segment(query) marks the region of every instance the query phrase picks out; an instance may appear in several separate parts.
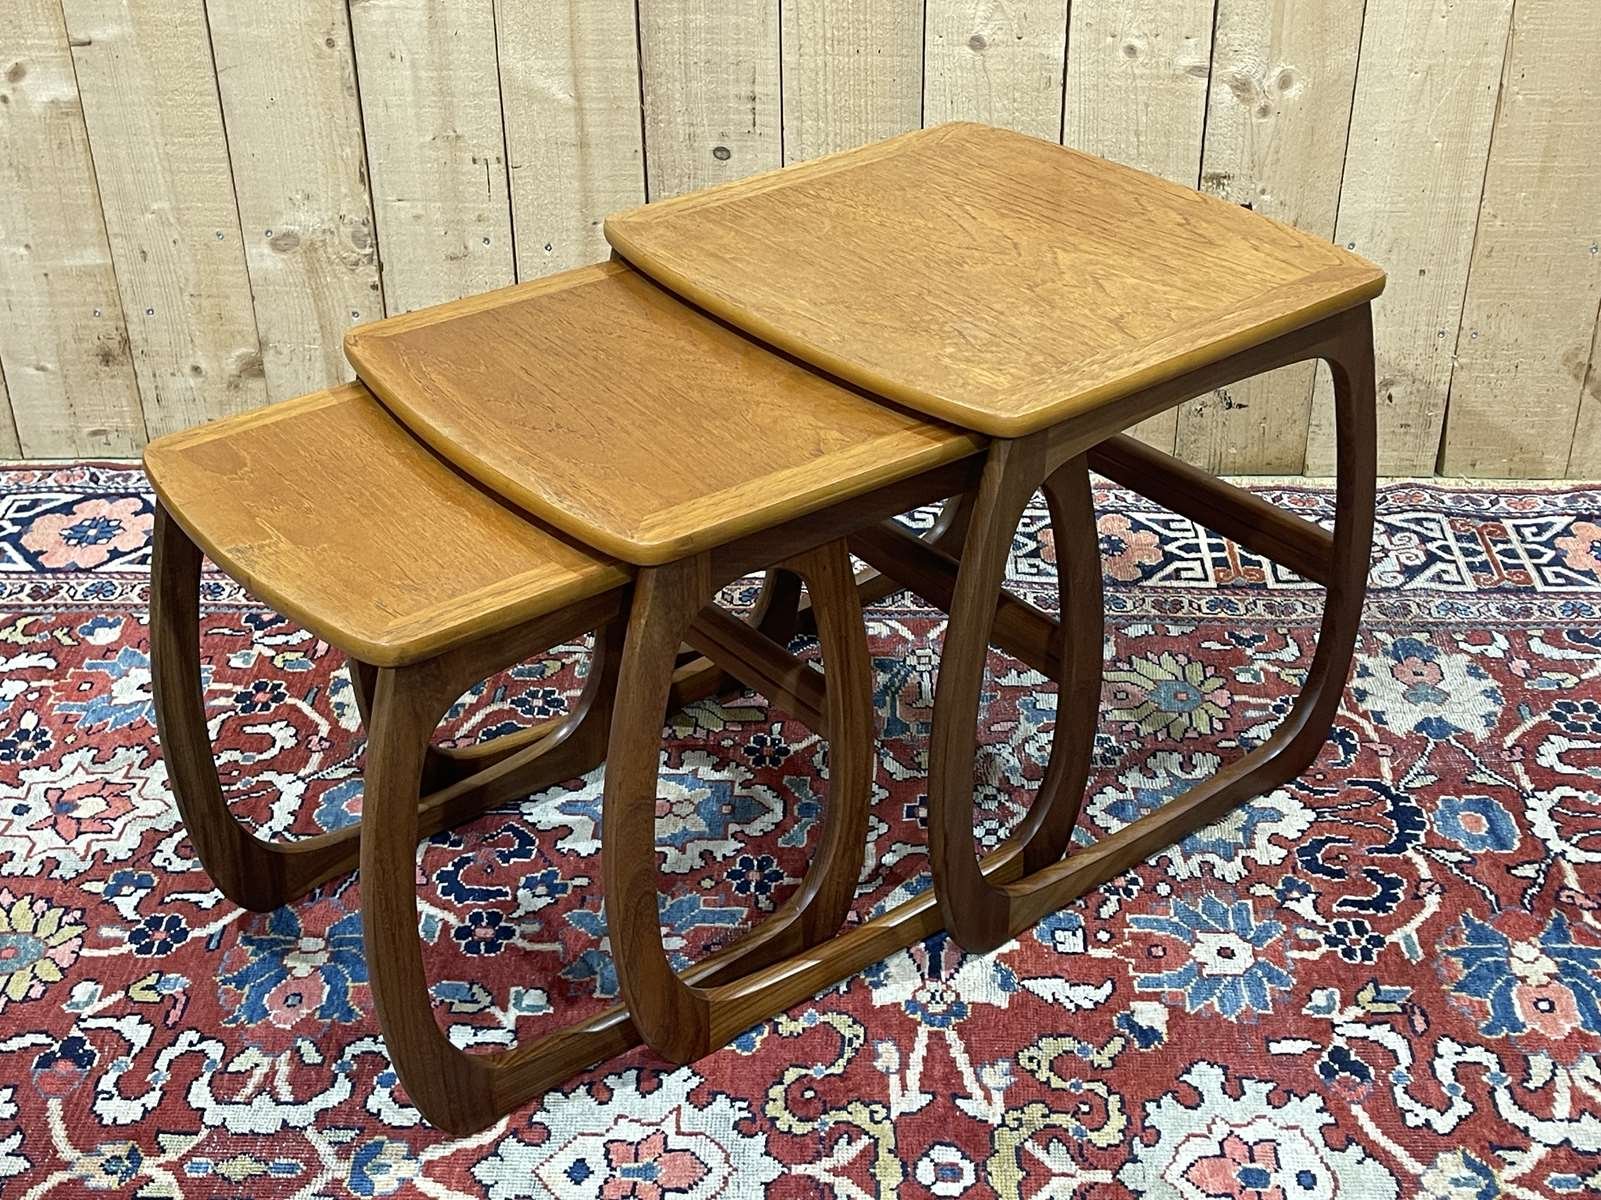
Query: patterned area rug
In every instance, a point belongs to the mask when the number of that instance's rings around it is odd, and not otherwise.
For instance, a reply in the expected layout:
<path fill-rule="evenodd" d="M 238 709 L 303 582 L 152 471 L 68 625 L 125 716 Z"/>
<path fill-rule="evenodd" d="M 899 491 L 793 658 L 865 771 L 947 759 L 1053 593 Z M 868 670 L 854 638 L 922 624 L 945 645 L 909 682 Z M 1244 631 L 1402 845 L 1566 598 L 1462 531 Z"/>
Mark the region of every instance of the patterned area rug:
<path fill-rule="evenodd" d="M 989 957 L 967 957 L 941 936 L 896 955 L 686 1069 L 669 1070 L 643 1050 L 603 1066 L 473 1139 L 447 1139 L 421 1123 L 393 1076 L 371 1011 L 354 879 L 267 916 L 243 914 L 213 892 L 184 841 L 154 742 L 145 620 L 151 502 L 137 470 L 90 464 L 0 471 L 0 1188 L 4 1197 L 578 1197 L 833 1196 L 1478 1197 L 1592 1194 L 1601 1184 L 1601 675 L 1601 493 L 1395 485 L 1383 490 L 1368 623 L 1335 737 L 1307 776 L 1148 862 Z M 1309 656 L 1321 594 L 1127 492 L 1097 492 L 1108 592 L 1107 676 L 1096 775 L 1077 835 L 1084 843 L 1131 820 L 1264 738 L 1286 710 Z M 597 879 L 598 774 L 431 840 L 420 856 L 425 935 L 439 1018 L 460 1046 L 496 1048 L 599 1007 L 616 994 Z M 781 903 L 807 862 L 823 746 L 747 695 L 686 710 L 670 726 L 659 815 L 665 922 L 686 961 Z M 340 658 L 217 578 L 205 590 L 205 691 L 230 797 L 263 830 L 286 837 L 344 825 L 359 815 L 361 737 Z M 882 738 L 863 914 L 926 888 L 923 775 L 941 619 L 904 595 L 871 612 Z M 997 653 L 980 726 L 980 844 L 993 846 L 1026 809 L 1053 723 L 1054 691 Z M 578 648 L 524 665 L 461 700 L 447 727 L 453 740 L 481 739 L 556 714 L 577 687 Z M 1011 585 L 1053 609 L 1054 551 L 1039 510 L 1018 532 Z M 1263 493 L 1314 518 L 1330 514 L 1327 492 L 1276 485 Z"/>

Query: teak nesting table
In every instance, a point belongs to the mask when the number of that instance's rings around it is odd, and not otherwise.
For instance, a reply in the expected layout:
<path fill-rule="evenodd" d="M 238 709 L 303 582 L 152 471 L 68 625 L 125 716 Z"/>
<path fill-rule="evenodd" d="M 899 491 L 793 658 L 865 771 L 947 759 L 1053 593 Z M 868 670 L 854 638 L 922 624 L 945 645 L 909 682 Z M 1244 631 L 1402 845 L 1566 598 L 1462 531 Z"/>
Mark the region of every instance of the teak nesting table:
<path fill-rule="evenodd" d="M 1375 461 L 1370 303 L 1384 275 L 1355 255 L 1215 199 L 1025 136 L 958 123 L 613 216 L 605 227 L 615 261 L 355 329 L 345 347 L 363 382 L 153 442 L 145 459 L 159 498 L 151 632 L 160 728 L 175 791 L 198 854 L 220 888 L 239 904 L 270 909 L 359 864 L 369 977 L 394 1064 L 423 1115 L 449 1130 L 474 1130 L 582 1068 L 639 1042 L 686 1062 L 754 1023 L 943 926 L 968 950 L 985 951 L 1161 847 L 1305 769 L 1323 743 L 1340 699 L 1357 631 L 1370 549 Z M 1329 599 L 1305 690 L 1274 738 L 1154 813 L 1070 854 L 1098 714 L 1102 648 L 1100 567 L 1088 472 L 1093 468 L 1326 586 Z M 610 941 L 625 1005 L 503 1054 L 457 1051 L 434 1021 L 417 935 L 414 850 L 421 836 L 605 763 L 601 864 Z M 721 687 L 727 672 L 828 737 L 828 798 L 820 846 L 795 896 L 742 939 L 681 974 L 670 966 L 659 925 L 653 817 L 664 711 Z M 200 552 L 350 657 L 369 737 L 361 827 L 281 846 L 261 842 L 227 813 L 207 738 L 197 631 Z M 869 921 L 846 923 L 863 857 L 875 737 L 859 595 L 905 585 L 950 613 L 935 701 L 929 788 L 933 891 Z M 1136 422 L 1215 387 L 1314 357 L 1333 369 L 1338 421 L 1338 511 L 1332 534 L 1121 435 Z M 972 854 L 973 729 L 991 640 L 1055 680 L 1061 692 L 1050 762 L 1030 815 L 1007 843 L 980 861 Z M 582 696 L 569 717 L 467 750 L 429 745 L 442 714 L 464 689 L 524 657 L 593 630 L 596 646 Z M 1044 488 L 1062 565 L 1060 620 L 1003 590 L 1005 563 L 1024 504 Z M 712 603 L 723 583 L 766 570 L 762 599 L 747 622 Z M 784 645 L 802 617 L 801 583 L 826 672 L 793 657 Z M 931 536 L 913 537 L 893 516 L 944 499 L 946 513 Z M 881 576 L 853 578 L 851 552 Z"/>

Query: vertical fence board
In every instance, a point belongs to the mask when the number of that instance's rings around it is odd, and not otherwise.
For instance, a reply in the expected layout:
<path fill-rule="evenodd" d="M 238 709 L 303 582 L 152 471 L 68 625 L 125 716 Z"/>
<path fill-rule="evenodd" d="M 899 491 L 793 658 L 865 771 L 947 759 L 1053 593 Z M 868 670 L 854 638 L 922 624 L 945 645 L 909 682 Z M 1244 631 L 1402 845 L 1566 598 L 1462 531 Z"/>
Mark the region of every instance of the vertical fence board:
<path fill-rule="evenodd" d="M 1067 25 L 1067 0 L 927 0 L 925 50 L 924 125 L 959 119 L 974 119 L 1055 141 L 1061 136 Z"/>
<path fill-rule="evenodd" d="M 154 436 L 260 405 L 267 398 L 203 0 L 65 0 L 63 7 L 147 429 Z"/>
<path fill-rule="evenodd" d="M 1193 187 L 1198 186 L 1211 54 L 1214 0 L 1113 0 L 1081 2 L 1070 5 L 1064 132 L 1065 144 Z M 1178 416 L 1174 409 L 1140 423 L 1131 432 L 1161 450 L 1174 450 Z"/>
<path fill-rule="evenodd" d="M 513 283 L 515 264 L 499 91 L 494 16 L 490 4 L 439 4 L 429 0 L 353 0 L 350 7 L 385 302 L 389 313 L 403 312 Z"/>
<path fill-rule="evenodd" d="M 1375 307 L 1379 412 L 1379 461 L 1382 474 L 1432 475 L 1438 450 L 1505 46 L 1511 0 L 1406 0 L 1368 6 L 1335 239 L 1385 267 L 1390 282 Z M 1309 474 L 1330 475 L 1334 465 L 1333 403 L 1326 372 L 1320 372 L 1310 419 L 1306 466 Z"/>
<path fill-rule="evenodd" d="M 13 0 L 7 41 L 0 53 L 0 349 L 19 446 L 3 435 L 5 451 L 44 457 L 130 453 L 144 441 L 144 424 L 64 25 L 57 0 Z"/>
<path fill-rule="evenodd" d="M 213 46 L 269 399 L 283 399 L 322 388 L 353 375 L 342 353 L 342 334 L 348 326 L 382 317 L 383 311 L 349 27 L 344 0 L 282 0 L 267 6 L 256 0 L 207 0 Z"/>
<path fill-rule="evenodd" d="M 924 0 L 782 0 L 783 100 L 784 158 L 795 163 L 918 128 L 922 118 Z"/>
<path fill-rule="evenodd" d="M 1213 0 L 1111 0 L 1072 5 L 1066 83 L 1065 143 L 1070 146 L 1145 170 L 1194 188 L 1198 183 L 1208 85 L 1213 19 Z"/>
<path fill-rule="evenodd" d="M 1601 295 L 1601 190 L 1596 175 L 1601 156 L 1601 77 L 1593 62 L 1601 37 L 1601 8 L 1592 0 L 1517 0 L 1515 8 L 1450 392 L 1441 465 L 1445 473 L 1530 477 L 1558 477 L 1566 471 Z"/>
<path fill-rule="evenodd" d="M 1202 190 L 1327 238 L 1334 232 L 1365 0 L 1329 0 L 1313 5 L 1300 0 L 1219 0 L 1201 180 Z M 1304 462 L 1315 369 L 1298 365 L 1200 397 L 1179 410 L 1177 448 L 1181 457 L 1219 473 L 1299 474 Z"/>
<path fill-rule="evenodd" d="M 601 259 L 609 253 L 600 225 L 606 213 L 644 202 L 638 56 L 634 0 L 588 0 L 584 5 L 504 3 L 496 0 L 500 69 L 519 278 L 527 279 Z"/>
<path fill-rule="evenodd" d="M 775 3 L 729 4 L 708 0 L 639 0 L 639 13 L 648 193 L 652 201 L 781 166 L 779 21 Z"/>

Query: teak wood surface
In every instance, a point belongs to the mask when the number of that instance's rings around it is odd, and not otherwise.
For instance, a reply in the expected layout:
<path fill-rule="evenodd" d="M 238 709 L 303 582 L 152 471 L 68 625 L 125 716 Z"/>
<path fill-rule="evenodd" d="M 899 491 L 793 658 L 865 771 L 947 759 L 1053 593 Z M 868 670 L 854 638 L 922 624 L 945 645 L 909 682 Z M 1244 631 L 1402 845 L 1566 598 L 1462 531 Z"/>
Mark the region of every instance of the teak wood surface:
<path fill-rule="evenodd" d="M 384 667 L 424 658 L 463 642 L 625 585 L 630 570 L 541 528 L 449 469 L 390 417 L 364 387 L 354 383 L 156 440 L 145 449 L 145 469 L 164 507 L 215 563 L 275 609 L 365 662 Z"/>
<path fill-rule="evenodd" d="M 623 264 L 609 262 L 364 326 L 346 335 L 346 351 L 364 380 L 402 421 L 452 463 L 506 499 L 601 552 L 638 564 L 659 564 L 693 554 L 976 452 L 983 438 L 874 402 L 698 312 Z"/>
<path fill-rule="evenodd" d="M 1118 400 L 1373 298 L 1385 284 L 1382 270 L 1327 241 L 1185 187 L 1029 136 L 956 122 L 608 217 L 606 237 L 624 258 L 686 299 L 783 351 L 893 402 L 993 436 L 1021 436 Z"/>

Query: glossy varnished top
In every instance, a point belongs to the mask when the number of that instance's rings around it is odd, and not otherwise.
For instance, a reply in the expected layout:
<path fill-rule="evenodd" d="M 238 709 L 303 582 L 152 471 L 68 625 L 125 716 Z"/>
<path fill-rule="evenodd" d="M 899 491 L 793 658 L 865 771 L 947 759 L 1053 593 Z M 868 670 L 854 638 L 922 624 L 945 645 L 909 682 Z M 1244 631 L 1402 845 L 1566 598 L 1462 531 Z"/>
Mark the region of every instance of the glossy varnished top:
<path fill-rule="evenodd" d="M 716 546 L 977 451 L 982 438 L 876 402 L 791 361 L 697 311 L 621 263 L 605 263 L 356 328 L 346 336 L 346 355 L 388 408 L 441 454 L 487 487 L 589 546 L 635 564 L 658 564 Z"/>
<path fill-rule="evenodd" d="M 631 571 L 547 531 L 457 474 L 391 418 L 364 386 L 348 385 L 157 439 L 144 450 L 146 471 L 167 510 L 209 557 L 264 601 L 345 652 L 378 667 L 416 661 L 627 583 Z"/>
<path fill-rule="evenodd" d="M 1182 186 L 1029 136 L 958 122 L 614 215 L 606 221 L 606 237 L 627 261 L 694 303 L 806 362 L 906 406 L 995 436 L 1020 436 L 1172 378 L 1374 297 L 1384 285 L 1382 270 L 1331 243 Z"/>

